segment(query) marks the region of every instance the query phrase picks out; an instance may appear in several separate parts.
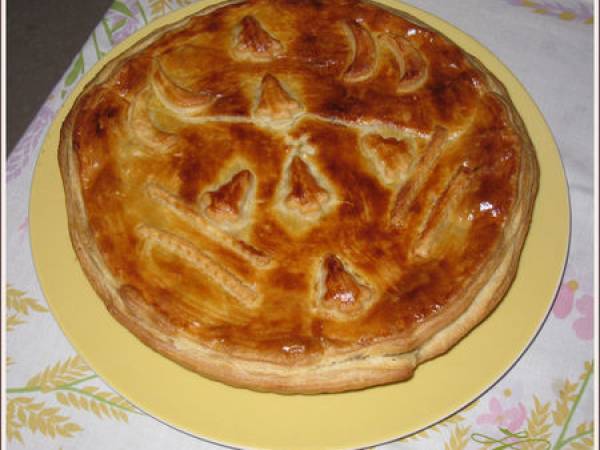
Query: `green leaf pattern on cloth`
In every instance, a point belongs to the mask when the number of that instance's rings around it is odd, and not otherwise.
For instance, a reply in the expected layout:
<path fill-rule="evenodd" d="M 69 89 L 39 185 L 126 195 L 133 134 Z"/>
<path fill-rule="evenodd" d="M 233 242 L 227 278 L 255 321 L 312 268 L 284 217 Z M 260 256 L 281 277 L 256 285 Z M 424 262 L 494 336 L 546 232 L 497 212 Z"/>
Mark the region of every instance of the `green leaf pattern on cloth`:
<path fill-rule="evenodd" d="M 590 383 L 593 372 L 593 361 L 586 361 L 578 380 L 574 382 L 568 379 L 560 380 L 561 387 L 556 398 L 543 403 L 537 396 L 533 395 L 526 426 L 521 431 L 512 431 L 503 427 L 498 427 L 498 432 L 492 435 L 480 433 L 471 434 L 471 440 L 483 445 L 482 449 L 492 448 L 497 450 L 506 449 L 535 450 L 559 450 L 565 448 L 579 448 L 583 449 L 592 448 L 594 429 L 592 421 L 583 421 L 574 427 L 573 420 L 574 415 L 586 390 L 591 388 Z"/>
<path fill-rule="evenodd" d="M 400 441 L 408 443 L 431 437 L 435 433 L 445 435 L 444 450 L 509 450 L 529 450 L 592 449 L 595 429 L 592 421 L 583 421 L 576 426 L 572 421 L 581 400 L 587 389 L 591 389 L 590 382 L 593 375 L 593 361 L 585 361 L 582 373 L 575 382 L 568 379 L 561 380 L 561 387 L 556 398 L 543 401 L 535 394 L 532 395 L 526 422 L 519 431 L 513 431 L 499 425 L 492 434 L 477 431 L 477 426 L 468 420 L 466 412 L 474 411 L 481 416 L 481 402 L 477 401 L 440 423 Z"/>

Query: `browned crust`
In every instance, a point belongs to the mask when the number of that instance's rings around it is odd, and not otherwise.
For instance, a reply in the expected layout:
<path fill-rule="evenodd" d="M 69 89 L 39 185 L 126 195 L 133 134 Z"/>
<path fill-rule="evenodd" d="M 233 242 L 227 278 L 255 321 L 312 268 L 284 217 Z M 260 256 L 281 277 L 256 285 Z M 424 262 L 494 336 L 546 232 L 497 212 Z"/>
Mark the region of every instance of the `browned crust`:
<path fill-rule="evenodd" d="M 409 379 L 418 364 L 444 353 L 450 349 L 491 312 L 509 289 L 517 270 L 520 253 L 526 238 L 538 185 L 539 171 L 535 153 L 525 127 L 505 88 L 476 58 L 469 56 L 470 62 L 486 76 L 489 86 L 502 100 L 521 139 L 522 146 L 517 198 L 510 221 L 506 223 L 503 238 L 485 265 L 461 295 L 445 313 L 419 327 L 411 339 L 382 341 L 369 347 L 326 353 L 318 360 L 295 365 L 261 361 L 260 354 L 228 355 L 199 344 L 181 331 L 174 328 L 136 297 L 136 292 L 120 285 L 104 264 L 90 228 L 82 198 L 77 159 L 72 148 L 74 121 L 82 104 L 81 99 L 95 86 L 102 84 L 126 61 L 142 49 L 161 37 L 164 32 L 185 27 L 185 22 L 159 29 L 106 65 L 94 80 L 87 85 L 63 123 L 58 154 L 60 169 L 64 184 L 70 236 L 74 250 L 88 279 L 113 316 L 147 345 L 184 366 L 206 376 L 232 385 L 267 391 L 286 393 L 316 393 L 344 391 Z M 392 12 L 426 27 L 419 21 L 403 13 Z M 207 14 L 218 7 L 212 7 L 199 14 Z"/>

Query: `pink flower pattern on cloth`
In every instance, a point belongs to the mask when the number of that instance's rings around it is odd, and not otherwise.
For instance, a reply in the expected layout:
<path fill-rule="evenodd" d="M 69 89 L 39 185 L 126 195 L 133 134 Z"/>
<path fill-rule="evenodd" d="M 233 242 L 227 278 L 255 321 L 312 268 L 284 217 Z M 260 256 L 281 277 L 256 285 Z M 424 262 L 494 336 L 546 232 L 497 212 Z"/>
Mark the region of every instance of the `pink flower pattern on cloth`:
<path fill-rule="evenodd" d="M 504 407 L 496 397 L 492 397 L 489 402 L 488 408 L 489 412 L 479 415 L 476 423 L 480 425 L 489 424 L 499 427 L 505 428 L 514 433 L 520 430 L 526 418 L 527 414 L 526 409 L 521 402 L 512 407 Z"/>
<path fill-rule="evenodd" d="M 576 300 L 576 294 L 579 289 L 579 283 L 575 280 L 569 280 L 561 285 L 552 311 L 554 316 L 560 319 L 567 319 L 575 309 L 580 314 L 578 318 L 574 320 L 571 326 L 578 338 L 582 340 L 592 340 L 594 331 L 594 309 L 593 305 L 594 299 L 590 294 L 584 294 Z"/>
<path fill-rule="evenodd" d="M 553 313 L 557 318 L 562 319 L 566 318 L 572 310 L 574 302 L 574 294 L 578 287 L 578 283 L 574 280 L 570 281 L 562 284 L 559 290 L 554 307 L 553 308 Z"/>
<path fill-rule="evenodd" d="M 572 326 L 578 338 L 585 340 L 592 340 L 594 332 L 594 316 L 593 297 L 589 295 L 584 295 L 576 301 L 576 310 L 583 315 L 575 321 Z"/>

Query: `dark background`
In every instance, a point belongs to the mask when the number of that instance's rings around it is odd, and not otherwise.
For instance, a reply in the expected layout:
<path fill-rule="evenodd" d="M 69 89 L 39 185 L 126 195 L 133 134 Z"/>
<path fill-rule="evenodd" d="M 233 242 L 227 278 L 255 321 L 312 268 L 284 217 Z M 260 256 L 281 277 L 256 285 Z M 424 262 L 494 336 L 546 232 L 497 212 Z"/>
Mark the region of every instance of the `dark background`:
<path fill-rule="evenodd" d="M 7 155 L 10 153 L 55 85 L 59 80 L 111 4 L 113 0 L 8 0 L 6 6 L 6 69 Z"/>

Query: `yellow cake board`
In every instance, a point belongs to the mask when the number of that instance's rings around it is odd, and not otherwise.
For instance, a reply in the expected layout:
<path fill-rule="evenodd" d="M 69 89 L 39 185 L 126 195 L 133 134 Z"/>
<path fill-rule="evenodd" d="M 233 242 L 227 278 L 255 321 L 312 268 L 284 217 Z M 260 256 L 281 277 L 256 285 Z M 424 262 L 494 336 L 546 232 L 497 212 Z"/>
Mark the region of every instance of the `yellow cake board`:
<path fill-rule="evenodd" d="M 558 151 L 550 131 L 536 105 L 511 72 L 490 52 L 460 30 L 423 11 L 396 1 L 380 0 L 381 4 L 409 13 L 444 34 L 479 59 L 504 83 L 523 118 L 536 148 L 541 169 L 540 188 L 530 232 L 522 256 L 518 275 L 509 293 L 494 313 L 446 355 L 424 364 L 410 381 L 348 393 L 305 396 L 276 395 L 234 388 L 204 378 L 181 367 L 146 347 L 111 317 L 83 274 L 69 240 L 64 195 L 57 162 L 57 152 L 60 126 L 76 97 L 104 64 L 153 31 L 218 2 L 202 1 L 158 19 L 116 47 L 84 77 L 57 116 L 46 138 L 35 170 L 30 207 L 30 229 L 34 261 L 43 291 L 54 315 L 70 342 L 105 382 L 143 411 L 176 428 L 211 441 L 244 448 L 295 449 L 331 449 L 363 447 L 395 439 L 422 429 L 448 416 L 477 398 L 504 375 L 528 347 L 547 315 L 562 275 L 568 249 L 570 216 L 567 186 Z"/>

